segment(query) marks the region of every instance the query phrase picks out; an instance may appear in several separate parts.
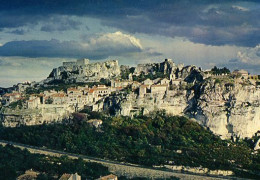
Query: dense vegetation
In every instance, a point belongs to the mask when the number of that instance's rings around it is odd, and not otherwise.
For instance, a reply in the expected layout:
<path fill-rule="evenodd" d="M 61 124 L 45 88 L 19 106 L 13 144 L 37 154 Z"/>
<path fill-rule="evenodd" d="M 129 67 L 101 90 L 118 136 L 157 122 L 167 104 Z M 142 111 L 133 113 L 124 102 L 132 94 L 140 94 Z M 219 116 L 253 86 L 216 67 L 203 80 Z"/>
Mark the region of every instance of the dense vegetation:
<path fill-rule="evenodd" d="M 9 107 L 13 109 L 17 108 L 17 107 L 21 109 L 23 105 L 23 104 L 25 101 L 25 99 L 21 99 L 21 100 L 16 101 L 9 104 Z"/>
<path fill-rule="evenodd" d="M 110 173 L 107 168 L 99 164 L 95 163 L 84 162 L 83 159 L 80 158 L 76 160 L 71 160 L 65 156 L 59 157 L 61 158 L 47 156 L 38 154 L 32 154 L 27 150 L 21 150 L 12 146 L 8 145 L 4 147 L 0 145 L 0 179 L 8 180 L 12 180 L 16 179 L 19 175 L 24 174 L 25 171 L 31 169 L 40 173 L 36 178 L 40 180 L 55 179 L 65 173 L 74 173 L 76 172 L 82 176 L 82 179 L 92 179 L 97 178 L 103 175 L 107 175 Z"/>
<path fill-rule="evenodd" d="M 158 72 L 150 73 L 146 74 L 142 72 L 139 76 L 133 75 L 133 80 L 136 81 L 141 82 L 147 79 L 149 79 L 153 80 L 159 78 L 169 78 L 169 74 L 165 73 L 167 74 L 161 73 L 163 72 Z"/>
<path fill-rule="evenodd" d="M 133 75 L 135 68 L 133 67 L 129 68 L 127 67 L 125 68 L 121 68 L 121 79 L 125 79 L 125 80 L 129 79 L 129 74 L 132 73 Z"/>
<path fill-rule="evenodd" d="M 11 128 L 1 128 L 0 133 L 0 138 L 3 139 L 38 146 L 44 146 L 55 149 L 64 150 L 70 152 L 111 159 L 121 161 L 140 164 L 148 166 L 164 164 L 172 162 L 176 165 L 184 165 L 197 167 L 199 166 L 206 167 L 210 169 L 224 169 L 233 170 L 238 175 L 246 174 L 240 169 L 248 169 L 250 173 L 260 172 L 260 156 L 257 154 L 252 154 L 252 150 L 248 147 L 248 143 L 242 142 L 233 143 L 229 141 L 224 141 L 207 130 L 195 122 L 191 121 L 184 117 L 174 117 L 166 116 L 163 112 L 147 116 L 141 116 L 133 118 L 125 117 L 109 117 L 99 113 L 94 112 L 90 112 L 88 119 L 97 118 L 103 120 L 102 128 L 95 129 L 86 123 L 86 116 L 76 115 L 72 124 L 47 125 Z"/>
<path fill-rule="evenodd" d="M 215 65 L 211 70 L 213 74 L 217 75 L 218 74 L 230 74 L 230 70 L 227 68 L 226 67 L 222 68 L 217 68 Z"/>

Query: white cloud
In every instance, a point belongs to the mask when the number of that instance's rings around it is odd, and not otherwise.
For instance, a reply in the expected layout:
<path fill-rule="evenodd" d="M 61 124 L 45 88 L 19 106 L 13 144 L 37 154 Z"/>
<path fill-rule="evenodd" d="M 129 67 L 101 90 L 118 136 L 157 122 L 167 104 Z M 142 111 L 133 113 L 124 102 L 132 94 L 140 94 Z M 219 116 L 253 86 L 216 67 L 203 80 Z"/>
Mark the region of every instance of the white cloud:
<path fill-rule="evenodd" d="M 183 63 L 187 65 L 191 64 L 205 68 L 211 68 L 213 64 L 219 64 L 228 62 L 231 59 L 236 57 L 238 51 L 241 51 L 246 48 L 231 46 L 214 46 L 206 45 L 198 43 L 194 43 L 188 40 L 181 38 L 167 38 L 160 36 L 154 36 L 153 39 L 149 39 L 149 37 L 144 40 L 142 38 L 142 43 L 144 47 L 150 46 L 157 51 L 161 52 L 163 54 L 162 58 L 172 58 L 175 62 L 179 63 Z"/>
<path fill-rule="evenodd" d="M 91 48 L 96 49 L 100 47 L 102 47 L 119 46 L 131 47 L 133 46 L 141 50 L 142 49 L 143 49 L 139 39 L 138 39 L 135 37 L 128 34 L 123 34 L 122 32 L 118 31 L 114 33 L 109 33 L 103 34 L 96 38 L 91 38 L 89 43 L 86 45 Z"/>
<path fill-rule="evenodd" d="M 233 5 L 232 8 L 242 11 L 249 11 L 249 9 L 241 6 Z"/>
<path fill-rule="evenodd" d="M 60 41 L 55 39 L 49 40 L 41 40 L 19 41 L 11 41 L 7 43 L 0 47 L 0 54 L 3 56 L 10 56 L 33 57 L 63 57 L 80 58 L 84 57 L 92 59 L 102 59 L 117 55 L 118 56 L 125 54 L 133 53 L 138 52 L 142 52 L 143 50 L 140 40 L 133 36 L 118 31 L 114 33 L 108 33 L 100 34 L 94 37 L 90 37 L 86 42 L 68 41 Z"/>
<path fill-rule="evenodd" d="M 257 47 L 251 48 L 244 48 L 244 49 L 237 52 L 237 56 L 234 58 L 230 59 L 228 63 L 224 64 L 225 66 L 229 67 L 234 70 L 235 69 L 244 69 L 248 71 L 252 74 L 259 74 L 260 70 L 260 45 L 255 46 Z"/>
<path fill-rule="evenodd" d="M 237 56 L 237 57 L 240 62 L 249 64 L 254 65 L 260 65 L 260 45 L 255 46 L 257 47 L 251 48 L 247 48 L 246 50 L 242 51 L 238 51 Z"/>

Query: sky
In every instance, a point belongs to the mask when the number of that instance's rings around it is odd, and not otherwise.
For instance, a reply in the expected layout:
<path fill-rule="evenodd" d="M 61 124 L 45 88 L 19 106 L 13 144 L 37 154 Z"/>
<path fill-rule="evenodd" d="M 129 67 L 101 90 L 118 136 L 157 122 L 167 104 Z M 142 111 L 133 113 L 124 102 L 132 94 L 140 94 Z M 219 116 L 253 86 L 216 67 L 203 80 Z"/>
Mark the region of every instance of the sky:
<path fill-rule="evenodd" d="M 47 77 L 53 68 L 61 65 L 63 61 L 74 61 L 81 58 L 89 58 L 92 62 L 117 59 L 119 63 L 134 66 L 140 63 L 160 62 L 167 58 L 173 59 L 174 62 L 198 66 L 208 70 L 214 66 L 227 67 L 231 69 L 246 69 L 252 74 L 260 74 L 260 0 L 254 0 L 125 0 L 24 0 L 1 0 L 0 7 L 0 87 L 8 87 L 19 82 L 28 81 L 39 81 Z"/>

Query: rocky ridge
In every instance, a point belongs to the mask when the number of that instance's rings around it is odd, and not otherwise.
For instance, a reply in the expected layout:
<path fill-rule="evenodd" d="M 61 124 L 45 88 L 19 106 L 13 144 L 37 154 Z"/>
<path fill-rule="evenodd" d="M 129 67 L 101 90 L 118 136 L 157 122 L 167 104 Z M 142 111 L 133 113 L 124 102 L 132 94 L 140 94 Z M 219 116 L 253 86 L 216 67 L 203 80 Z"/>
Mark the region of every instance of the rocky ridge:
<path fill-rule="evenodd" d="M 148 114 L 154 111 L 163 110 L 168 114 L 173 115 L 184 115 L 192 118 L 224 139 L 233 137 L 234 138 L 241 137 L 239 138 L 251 137 L 260 130 L 260 87 L 253 81 L 246 78 L 237 77 L 232 75 L 216 75 L 206 76 L 204 72 L 201 69 L 194 66 L 188 66 L 181 69 L 170 67 L 163 72 L 169 72 L 180 79 L 176 79 L 169 83 L 167 90 L 154 93 L 149 92 L 149 87 L 144 95 L 140 95 L 140 93 L 132 92 L 126 95 L 108 96 L 104 103 L 102 111 L 108 109 L 116 115 L 131 116 L 141 114 Z M 157 66 L 155 65 L 148 64 L 147 66 L 142 66 L 141 71 L 148 73 L 151 68 Z M 176 80 L 180 80 L 179 84 L 176 85 Z"/>
<path fill-rule="evenodd" d="M 99 111 L 106 111 L 113 115 L 133 116 L 141 114 L 146 115 L 155 111 L 163 110 L 170 115 L 184 115 L 198 122 L 223 138 L 251 137 L 260 130 L 260 93 L 259 78 L 253 79 L 247 74 L 240 75 L 236 74 L 215 74 L 205 71 L 195 66 L 183 66 L 183 64 L 175 64 L 172 60 L 168 59 L 160 63 L 140 64 L 136 68 L 125 66 L 120 68 L 117 60 L 103 62 L 89 63 L 89 59 L 82 59 L 75 62 L 64 62 L 62 66 L 54 69 L 48 78 L 43 83 L 50 82 L 56 80 L 62 80 L 66 83 L 75 82 L 87 82 L 100 81 L 101 78 L 112 80 L 117 79 L 118 86 L 111 85 L 108 95 L 103 98 L 99 98 L 98 102 L 93 102 L 92 110 Z M 19 121 L 30 121 L 31 116 L 20 114 L 18 116 L 9 118 L 11 123 L 19 124 Z M 120 79 L 123 70 L 125 74 L 130 71 L 129 78 L 150 77 L 154 77 L 154 79 L 147 79 L 138 81 L 130 79 L 126 80 Z M 55 108 L 55 112 L 59 112 L 69 117 L 69 112 L 74 112 L 73 107 L 68 106 L 66 112 L 59 107 Z M 41 121 L 39 119 L 50 122 L 52 117 L 50 108 L 45 119 L 41 117 L 35 117 L 36 121 Z M 63 120 L 59 118 L 54 121 L 60 121 Z M 9 124 L 8 120 L 2 124 Z M 120 86 L 127 84 L 124 88 Z M 126 87 L 131 89 L 126 91 Z"/>
<path fill-rule="evenodd" d="M 117 77 L 120 75 L 120 67 L 117 60 L 111 60 L 103 62 L 90 63 L 88 59 L 81 59 L 74 62 L 65 62 L 62 64 L 64 65 L 57 68 L 54 68 L 47 79 L 47 81 L 58 80 L 62 80 L 66 83 L 77 82 L 93 82 L 98 81 L 102 78 L 107 79 Z"/>

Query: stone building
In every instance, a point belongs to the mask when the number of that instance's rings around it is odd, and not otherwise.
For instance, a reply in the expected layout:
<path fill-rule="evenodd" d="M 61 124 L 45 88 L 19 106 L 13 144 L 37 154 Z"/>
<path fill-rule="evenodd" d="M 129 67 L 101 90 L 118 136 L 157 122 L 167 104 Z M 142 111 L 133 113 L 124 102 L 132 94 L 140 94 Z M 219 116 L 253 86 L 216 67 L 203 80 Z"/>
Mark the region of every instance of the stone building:
<path fill-rule="evenodd" d="M 165 93 L 167 91 L 168 85 L 169 84 L 164 84 L 162 85 L 151 85 L 151 93 Z"/>
<path fill-rule="evenodd" d="M 4 105 L 8 105 L 13 102 L 15 102 L 21 99 L 22 96 L 21 93 L 15 92 L 11 93 L 7 93 L 2 96 L 2 104 Z"/>
<path fill-rule="evenodd" d="M 148 85 L 149 86 L 153 84 L 154 84 L 154 82 L 148 78 L 149 79 L 144 80 L 143 83 L 144 85 Z"/>
<path fill-rule="evenodd" d="M 147 88 L 151 87 L 148 85 L 141 85 L 139 88 L 139 97 L 143 97 L 147 92 Z"/>
<path fill-rule="evenodd" d="M 76 88 L 68 88 L 67 91 L 68 98 L 68 102 L 70 105 L 74 105 L 80 102 L 79 101 L 79 100 L 83 94 L 83 92 Z"/>
<path fill-rule="evenodd" d="M 234 75 L 243 76 L 241 77 L 248 78 L 249 73 L 245 70 L 241 69 L 242 70 L 235 70 L 231 73 Z"/>
<path fill-rule="evenodd" d="M 126 80 L 122 80 L 124 81 L 118 80 L 112 80 L 111 83 L 111 87 L 114 88 L 120 87 L 124 88 L 134 83 L 132 82 L 134 81 Z"/>
<path fill-rule="evenodd" d="M 171 81 L 165 78 L 164 78 L 160 80 L 160 85 L 167 85 L 168 86 L 170 82 Z"/>
<path fill-rule="evenodd" d="M 68 99 L 67 95 L 64 93 L 58 93 L 51 95 L 51 96 L 53 100 L 53 104 L 62 104 L 67 103 Z"/>
<path fill-rule="evenodd" d="M 40 102 L 40 98 L 35 96 L 31 96 L 30 96 L 28 101 L 27 99 L 27 108 L 29 109 L 33 109 L 38 107 L 41 103 Z"/>

